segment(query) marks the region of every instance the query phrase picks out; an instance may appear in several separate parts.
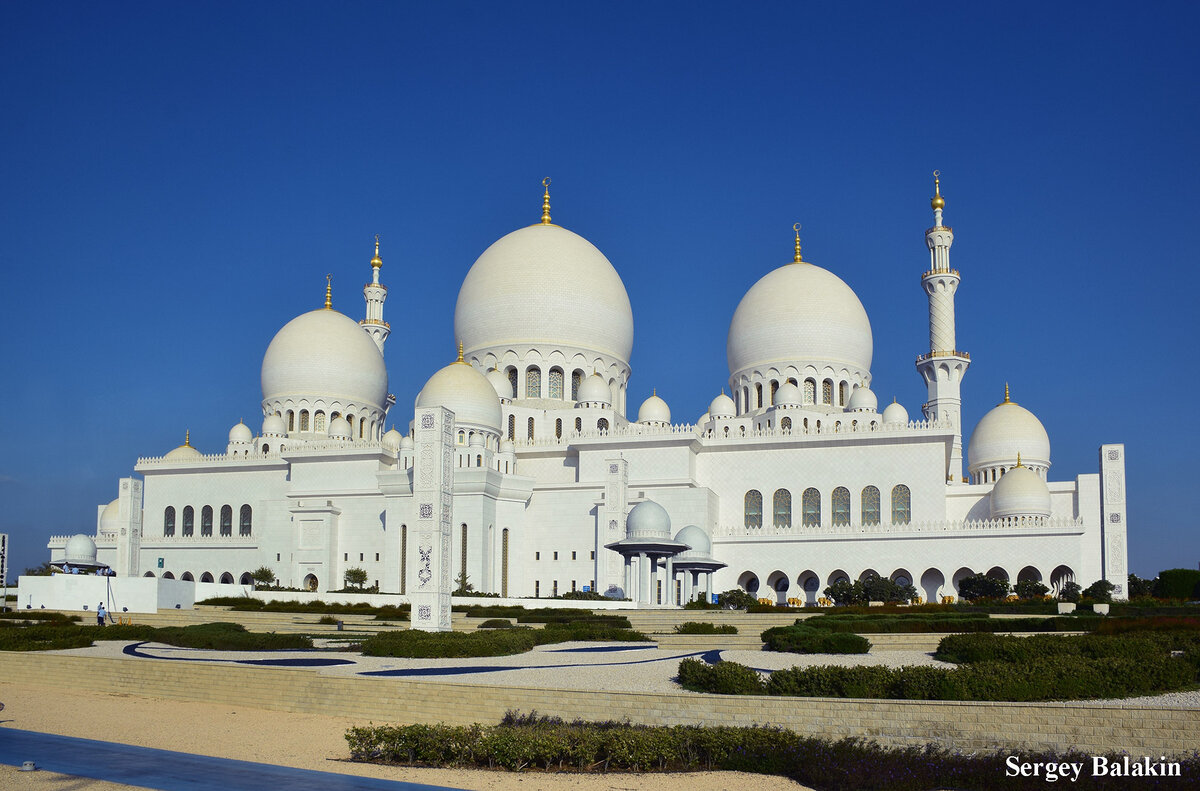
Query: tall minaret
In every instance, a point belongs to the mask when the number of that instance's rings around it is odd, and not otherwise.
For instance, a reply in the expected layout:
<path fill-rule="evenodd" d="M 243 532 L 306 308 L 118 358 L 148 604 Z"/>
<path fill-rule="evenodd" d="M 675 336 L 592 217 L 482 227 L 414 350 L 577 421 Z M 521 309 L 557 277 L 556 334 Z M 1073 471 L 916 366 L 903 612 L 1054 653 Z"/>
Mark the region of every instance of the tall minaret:
<path fill-rule="evenodd" d="M 930 351 L 917 358 L 916 367 L 927 384 L 928 400 L 922 407 L 926 419 L 952 422 L 955 432 L 951 456 L 947 470 L 947 482 L 959 483 L 962 479 L 961 381 L 970 363 L 969 354 L 956 348 L 954 297 L 960 281 L 959 273 L 949 267 L 949 251 L 953 241 L 952 229 L 943 225 L 944 200 L 940 194 L 939 172 L 934 170 L 935 194 L 931 201 L 935 225 L 926 231 L 926 243 L 931 255 L 931 267 L 922 275 L 922 284 L 929 301 Z"/>
<path fill-rule="evenodd" d="M 383 306 L 387 296 L 387 288 L 380 283 L 380 269 L 383 263 L 379 253 L 379 234 L 375 235 L 375 253 L 370 263 L 372 267 L 372 282 L 367 284 L 364 288 L 364 295 L 366 303 L 366 316 L 360 323 L 375 343 L 382 354 L 385 342 L 390 332 L 390 326 L 383 318 Z"/>

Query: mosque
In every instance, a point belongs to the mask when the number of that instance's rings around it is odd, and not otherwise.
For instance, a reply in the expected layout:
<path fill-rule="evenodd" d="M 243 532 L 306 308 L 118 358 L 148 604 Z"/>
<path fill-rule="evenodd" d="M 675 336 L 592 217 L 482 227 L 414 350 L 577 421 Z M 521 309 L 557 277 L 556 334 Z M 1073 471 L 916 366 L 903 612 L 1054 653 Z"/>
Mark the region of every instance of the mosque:
<path fill-rule="evenodd" d="M 955 595 L 961 578 L 983 572 L 1059 585 L 1108 579 L 1123 596 L 1127 565 L 1123 444 L 1100 445 L 1098 470 L 1067 481 L 1050 481 L 1050 439 L 1036 416 L 1008 397 L 984 415 L 970 435 L 964 471 L 960 387 L 972 360 L 957 344 L 954 299 L 961 275 L 949 265 L 953 231 L 942 222 L 945 205 L 935 173 L 932 226 L 924 233 L 931 260 L 920 280 L 929 308 L 929 350 L 915 359 L 929 396 L 913 416 L 894 399 L 881 410 L 872 385 L 873 329 L 861 301 L 839 275 L 803 260 L 798 229 L 792 259 L 758 279 L 734 309 L 727 338 L 728 382 L 695 423 L 675 422 L 667 402 L 653 394 L 631 415 L 627 402 L 634 324 L 628 294 L 614 265 L 589 240 L 551 222 L 548 182 L 540 222 L 501 237 L 478 257 L 461 284 L 455 314 L 458 358 L 431 376 L 409 408 L 389 393 L 383 350 L 388 337 L 378 238 L 359 321 L 334 309 L 327 284 L 325 304 L 288 322 L 267 345 L 261 369 L 263 419 L 257 431 L 240 422 L 231 428 L 224 452 L 204 454 L 186 442 L 162 456 L 140 458 L 111 503 L 101 505 L 92 541 L 51 537 L 51 560 L 75 562 L 94 541 L 97 558 L 121 576 L 248 584 L 251 571 L 268 566 L 283 585 L 321 591 L 343 589 L 345 571 L 362 568 L 381 593 L 412 595 L 428 586 L 436 566 L 443 589 L 450 578 L 507 598 L 538 598 L 589 590 L 654 606 L 675 606 L 694 597 L 737 587 L 773 600 L 815 602 L 829 583 L 876 574 L 914 585 L 929 602 Z"/>

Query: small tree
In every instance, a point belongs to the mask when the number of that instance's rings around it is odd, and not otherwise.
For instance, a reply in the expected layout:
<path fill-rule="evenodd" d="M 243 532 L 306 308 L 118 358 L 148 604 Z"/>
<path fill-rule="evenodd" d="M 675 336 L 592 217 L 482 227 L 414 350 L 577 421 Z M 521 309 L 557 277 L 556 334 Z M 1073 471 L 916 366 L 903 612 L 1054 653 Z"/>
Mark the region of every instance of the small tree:
<path fill-rule="evenodd" d="M 824 589 L 825 596 L 839 605 L 863 605 L 869 603 L 862 580 L 851 583 L 845 579 L 841 579 Z"/>
<path fill-rule="evenodd" d="M 270 587 L 276 583 L 276 577 L 273 571 L 269 567 L 263 566 L 251 573 L 250 577 L 255 584 Z"/>
<path fill-rule="evenodd" d="M 981 574 L 976 574 L 960 580 L 958 588 L 960 597 L 969 602 L 973 602 L 986 599 L 998 600 L 1003 598 L 1010 592 L 1010 586 L 1008 580 Z"/>
<path fill-rule="evenodd" d="M 344 575 L 344 580 L 347 587 L 363 588 L 368 580 L 368 573 L 364 570 L 360 568 L 350 568 L 345 570 Z"/>
<path fill-rule="evenodd" d="M 1057 597 L 1059 601 L 1074 603 L 1078 603 L 1081 598 L 1081 586 L 1077 583 L 1073 581 L 1066 581 L 1061 587 Z"/>
<path fill-rule="evenodd" d="M 1036 580 L 1019 580 L 1013 589 L 1020 599 L 1025 600 L 1039 599 L 1045 596 L 1049 592 L 1049 588 L 1042 583 Z"/>
<path fill-rule="evenodd" d="M 1136 575 L 1132 573 L 1128 575 L 1128 595 L 1131 599 L 1148 597 L 1153 595 L 1155 580 L 1149 580 L 1140 578 Z"/>
<path fill-rule="evenodd" d="M 1111 603 L 1113 598 L 1113 593 L 1116 586 L 1111 582 L 1107 580 L 1098 580 L 1082 592 L 1082 597 L 1090 599 L 1099 603 Z"/>
<path fill-rule="evenodd" d="M 456 588 L 451 594 L 461 596 L 466 595 L 474 590 L 473 586 L 469 581 L 469 577 L 464 569 L 455 579 Z"/>
<path fill-rule="evenodd" d="M 24 576 L 50 576 L 52 573 L 52 568 L 49 561 L 45 561 L 38 566 L 26 568 L 23 573 Z"/>
<path fill-rule="evenodd" d="M 876 576 L 871 576 L 861 582 L 864 596 L 867 601 L 879 601 L 893 603 L 902 603 L 911 601 L 919 596 L 916 588 L 910 584 L 902 586 L 889 579 Z"/>
<path fill-rule="evenodd" d="M 744 609 L 757 604 L 757 598 L 753 595 L 739 588 L 735 588 L 724 592 L 718 595 L 718 603 L 722 609 Z"/>

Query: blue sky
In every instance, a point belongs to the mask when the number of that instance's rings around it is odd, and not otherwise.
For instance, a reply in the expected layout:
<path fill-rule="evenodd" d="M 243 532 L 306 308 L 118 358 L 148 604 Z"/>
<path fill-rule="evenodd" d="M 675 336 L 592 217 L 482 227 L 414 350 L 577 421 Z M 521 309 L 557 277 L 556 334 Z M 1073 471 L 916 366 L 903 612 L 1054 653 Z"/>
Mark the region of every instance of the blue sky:
<path fill-rule="evenodd" d="M 1159 410 L 1158 394 L 1197 392 L 1198 120 L 1195 4 L 639 3 L 5 3 L 0 7 L 0 269 L 5 287 L 0 334 L 5 369 L 0 440 L 0 530 L 12 534 L 14 570 L 43 561 L 47 535 L 93 531 L 96 504 L 109 501 L 139 455 L 158 455 L 181 443 L 186 428 L 203 452 L 222 451 L 232 423 L 260 424 L 259 364 L 273 333 L 293 316 L 322 304 L 325 272 L 333 272 L 335 306 L 357 319 L 375 233 L 381 234 L 391 336 L 386 355 L 401 426 L 423 381 L 454 355 L 453 310 L 460 279 L 491 241 L 540 217 L 541 178 L 551 175 L 554 220 L 596 243 L 623 277 L 636 316 L 631 405 L 658 389 L 679 421 L 694 421 L 726 382 L 725 335 L 737 301 L 762 274 L 791 259 L 791 223 L 802 222 L 806 258 L 837 273 L 859 294 L 875 329 L 874 390 L 917 414 L 926 394 L 912 362 L 928 346 L 926 303 L 917 278 L 926 267 L 932 169 L 940 168 L 959 272 L 958 339 L 974 360 L 964 384 L 964 420 L 970 428 L 1012 383 L 1013 398 L 1039 415 L 1052 439 L 1053 480 L 1095 471 L 1101 442 L 1127 443 L 1131 569 L 1143 575 L 1200 561 L 1196 508 L 1183 502 L 1198 434 L 1186 403 Z"/>

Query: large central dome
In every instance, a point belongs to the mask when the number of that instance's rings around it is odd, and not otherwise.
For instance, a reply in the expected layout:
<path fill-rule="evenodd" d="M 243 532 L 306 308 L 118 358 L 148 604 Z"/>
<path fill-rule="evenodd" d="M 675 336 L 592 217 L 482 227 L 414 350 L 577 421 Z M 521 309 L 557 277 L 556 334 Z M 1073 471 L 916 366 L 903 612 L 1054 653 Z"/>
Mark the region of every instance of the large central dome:
<path fill-rule="evenodd" d="M 499 356 L 509 347 L 544 346 L 543 355 L 557 349 L 598 353 L 628 364 L 633 342 L 633 319 L 629 299 L 619 275 L 605 256 L 585 238 L 556 225 L 538 224 L 515 231 L 494 242 L 471 267 L 459 292 L 455 313 L 455 333 L 468 356 L 490 351 Z"/>

